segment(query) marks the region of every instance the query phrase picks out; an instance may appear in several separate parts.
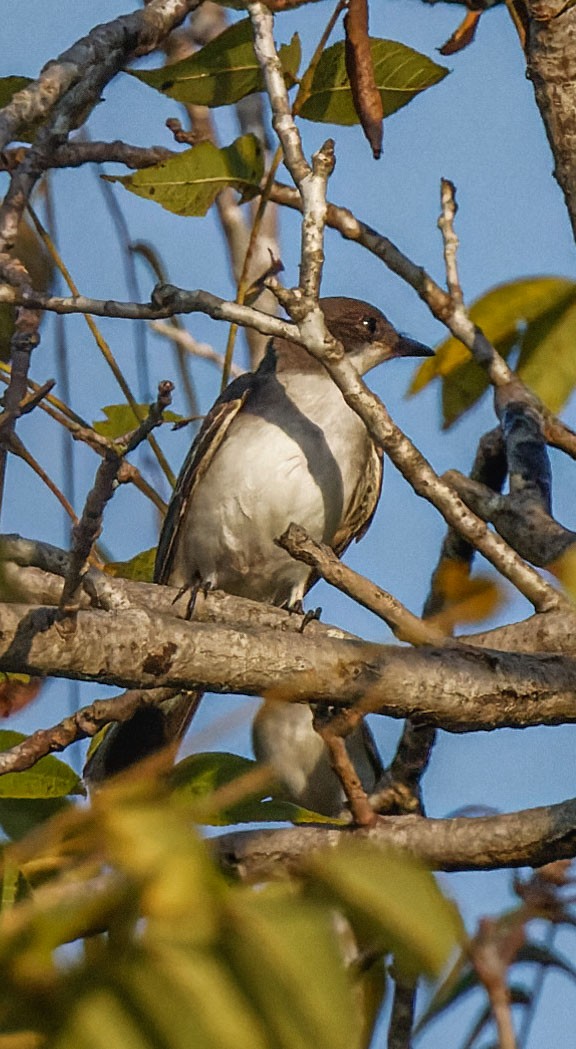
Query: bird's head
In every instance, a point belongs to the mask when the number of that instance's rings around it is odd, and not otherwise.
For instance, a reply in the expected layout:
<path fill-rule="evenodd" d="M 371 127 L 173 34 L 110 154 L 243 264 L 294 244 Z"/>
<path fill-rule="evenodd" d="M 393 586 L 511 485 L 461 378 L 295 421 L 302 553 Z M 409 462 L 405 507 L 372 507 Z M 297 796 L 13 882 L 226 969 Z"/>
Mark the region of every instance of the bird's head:
<path fill-rule="evenodd" d="M 433 356 L 433 352 L 426 346 L 397 332 L 380 310 L 365 301 L 339 296 L 322 298 L 319 303 L 325 318 L 326 325 L 332 336 L 341 343 L 360 374 L 364 374 L 381 362 L 396 357 L 424 357 Z"/>

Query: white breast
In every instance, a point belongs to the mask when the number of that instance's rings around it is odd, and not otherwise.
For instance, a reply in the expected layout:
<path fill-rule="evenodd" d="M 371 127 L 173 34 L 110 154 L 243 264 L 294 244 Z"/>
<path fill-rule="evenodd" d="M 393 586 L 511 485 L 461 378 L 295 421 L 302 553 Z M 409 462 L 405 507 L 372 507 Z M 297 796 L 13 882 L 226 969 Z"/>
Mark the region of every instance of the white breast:
<path fill-rule="evenodd" d="M 185 560 L 185 569 L 171 573 L 174 583 L 189 583 L 192 577 L 237 595 L 278 604 L 292 604 L 303 597 L 310 569 L 292 558 L 273 543 L 293 521 L 302 525 L 314 538 L 330 543 L 345 515 L 361 472 L 365 467 L 369 444 L 365 427 L 356 414 L 351 411 L 328 376 L 309 374 L 301 376 L 289 375 L 282 386 L 275 378 L 259 397 L 250 400 L 229 427 L 228 433 L 190 499 L 181 533 L 181 551 Z"/>

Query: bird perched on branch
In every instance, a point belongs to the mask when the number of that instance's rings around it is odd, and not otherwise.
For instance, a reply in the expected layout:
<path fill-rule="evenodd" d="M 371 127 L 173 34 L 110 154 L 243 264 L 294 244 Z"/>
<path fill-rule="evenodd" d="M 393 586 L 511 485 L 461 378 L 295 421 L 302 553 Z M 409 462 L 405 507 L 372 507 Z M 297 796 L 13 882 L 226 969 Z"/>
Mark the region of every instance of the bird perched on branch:
<path fill-rule="evenodd" d="M 323 365 L 295 342 L 274 337 L 257 371 L 240 376 L 224 391 L 206 417 L 182 468 L 168 510 L 158 546 L 155 581 L 185 587 L 217 588 L 238 596 L 297 610 L 316 578 L 312 569 L 280 548 L 275 542 L 293 520 L 340 555 L 353 539 L 359 539 L 369 526 L 379 498 L 382 478 L 382 456 L 359 416 L 350 408 Z M 332 816 L 341 811 L 344 800 L 341 786 L 330 766 L 324 744 L 313 728 L 311 710 L 308 706 L 266 702 L 254 721 L 254 746 L 257 757 L 270 763 L 290 800 Z M 430 349 L 400 334 L 376 307 L 356 299 L 333 297 L 319 300 L 327 327 L 362 376 L 378 363 L 391 358 L 430 356 Z M 171 734 L 183 731 L 198 703 L 190 694 L 188 700 L 178 697 L 183 712 L 175 718 L 171 709 L 170 733 L 163 730 L 160 708 L 142 710 L 134 721 L 114 726 L 99 748 L 99 778 L 131 763 L 140 749 L 145 753 L 162 745 Z M 381 767 L 368 731 L 363 725 L 347 738 L 347 747 L 366 791 L 372 790 Z"/>

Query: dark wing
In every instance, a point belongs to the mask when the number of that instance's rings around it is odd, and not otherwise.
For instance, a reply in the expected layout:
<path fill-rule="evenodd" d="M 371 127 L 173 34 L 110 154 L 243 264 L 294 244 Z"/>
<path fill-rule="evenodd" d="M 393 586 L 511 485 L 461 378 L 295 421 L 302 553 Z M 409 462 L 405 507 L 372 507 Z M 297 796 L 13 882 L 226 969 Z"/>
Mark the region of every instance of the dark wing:
<path fill-rule="evenodd" d="M 383 475 L 383 451 L 370 442 L 370 451 L 367 462 L 366 470 L 359 482 L 355 491 L 347 514 L 331 545 L 340 557 L 353 539 L 357 541 L 361 539 L 371 524 L 381 494 Z"/>
<path fill-rule="evenodd" d="M 177 543 L 180 526 L 189 500 L 197 483 L 204 474 L 227 433 L 228 428 L 253 389 L 254 375 L 250 373 L 245 373 L 232 382 L 220 396 L 206 416 L 181 469 L 166 515 L 160 537 L 156 557 L 154 578 L 157 583 L 167 583 L 171 570 L 174 551 Z"/>
<path fill-rule="evenodd" d="M 366 470 L 359 483 L 353 496 L 348 513 L 340 528 L 337 532 L 331 545 L 336 554 L 340 557 L 353 540 L 357 541 L 363 537 L 371 523 L 377 507 L 382 489 L 383 473 L 383 452 L 371 442 L 370 450 Z M 312 569 L 306 587 L 306 593 L 313 587 L 320 577 L 317 572 Z"/>

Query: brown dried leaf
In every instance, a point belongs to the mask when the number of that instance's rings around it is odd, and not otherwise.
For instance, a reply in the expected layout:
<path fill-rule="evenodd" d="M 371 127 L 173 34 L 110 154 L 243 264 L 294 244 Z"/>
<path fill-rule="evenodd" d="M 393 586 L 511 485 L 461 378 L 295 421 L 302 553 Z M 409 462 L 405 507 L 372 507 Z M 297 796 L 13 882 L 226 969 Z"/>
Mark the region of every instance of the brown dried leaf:
<path fill-rule="evenodd" d="M 576 548 L 573 543 L 556 561 L 547 566 L 547 570 L 551 572 L 560 581 L 572 600 L 576 600 Z"/>
<path fill-rule="evenodd" d="M 482 11 L 474 10 L 468 11 L 462 22 L 444 45 L 438 49 L 440 54 L 444 56 L 455 54 L 470 45 L 473 41 Z"/>
<path fill-rule="evenodd" d="M 383 109 L 382 100 L 376 82 L 368 33 L 368 0 L 350 0 L 348 13 L 343 21 L 346 35 L 345 46 L 345 56 L 346 70 L 350 84 L 355 109 L 364 132 L 370 144 L 375 159 L 379 158 L 382 150 L 383 128 Z"/>
<path fill-rule="evenodd" d="M 37 695 L 43 682 L 41 678 L 25 675 L 0 673 L 0 717 L 6 718 L 28 705 Z"/>
<path fill-rule="evenodd" d="M 435 580 L 435 588 L 442 597 L 442 611 L 431 618 L 431 622 L 448 633 L 452 630 L 457 623 L 481 621 L 493 613 L 501 600 L 502 592 L 497 583 L 488 577 L 481 575 L 470 578 L 467 563 L 446 560 L 439 566 Z"/>

